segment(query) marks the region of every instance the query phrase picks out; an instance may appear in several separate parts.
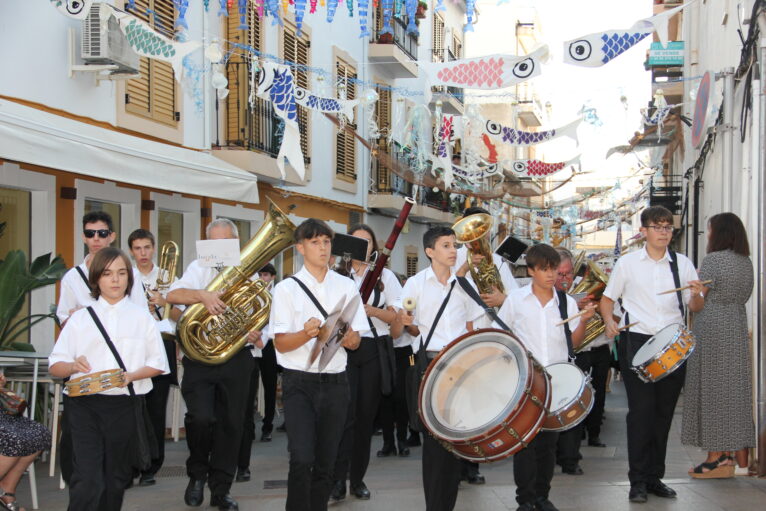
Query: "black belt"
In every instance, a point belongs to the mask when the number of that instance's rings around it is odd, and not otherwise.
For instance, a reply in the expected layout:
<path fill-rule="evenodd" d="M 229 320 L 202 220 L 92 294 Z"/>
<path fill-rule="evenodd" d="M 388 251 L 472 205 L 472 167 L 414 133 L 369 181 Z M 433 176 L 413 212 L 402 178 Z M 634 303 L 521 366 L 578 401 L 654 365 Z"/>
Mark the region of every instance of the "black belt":
<path fill-rule="evenodd" d="M 283 368 L 283 374 L 296 379 L 319 383 L 347 383 L 347 375 L 345 371 L 337 373 L 317 373 L 295 370 Z"/>
<path fill-rule="evenodd" d="M 430 351 L 426 351 L 426 357 L 429 361 L 434 359 L 440 352 L 441 351 L 436 351 L 428 350 Z"/>

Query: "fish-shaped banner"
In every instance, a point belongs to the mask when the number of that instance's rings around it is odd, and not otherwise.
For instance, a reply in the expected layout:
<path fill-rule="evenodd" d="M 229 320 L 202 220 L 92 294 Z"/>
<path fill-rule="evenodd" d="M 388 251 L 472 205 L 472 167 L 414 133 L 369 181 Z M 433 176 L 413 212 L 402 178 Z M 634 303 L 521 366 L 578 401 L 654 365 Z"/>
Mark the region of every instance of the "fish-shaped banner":
<path fill-rule="evenodd" d="M 513 173 L 521 177 L 548 177 L 570 166 L 579 164 L 580 155 L 566 162 L 550 163 L 546 163 L 539 160 L 532 159 L 516 160 L 511 162 L 510 166 L 503 162 L 503 167 L 512 169 Z"/>
<path fill-rule="evenodd" d="M 559 128 L 535 132 L 529 132 L 515 129 L 510 127 L 504 126 L 498 122 L 489 120 L 484 123 L 484 133 L 492 137 L 499 139 L 503 142 L 511 145 L 522 146 L 530 146 L 546 142 L 564 136 L 568 137 L 578 142 L 577 135 L 577 129 L 582 119 L 577 120 Z"/>
<path fill-rule="evenodd" d="M 442 168 L 444 174 L 443 176 L 445 188 L 449 189 L 452 185 L 452 148 L 450 142 L 453 131 L 454 116 L 448 115 L 442 115 L 441 123 L 438 134 L 438 141 L 436 155 L 432 157 L 434 168 Z"/>
<path fill-rule="evenodd" d="M 54 5 L 58 11 L 68 17 L 79 20 L 85 20 L 89 13 L 94 0 L 50 0 Z"/>
<path fill-rule="evenodd" d="M 634 25 L 627 29 L 621 30 L 610 30 L 587 35 L 564 42 L 564 62 L 575 65 L 587 67 L 598 67 L 607 63 L 631 48 L 654 32 L 656 32 L 663 46 L 667 44 L 668 21 L 673 16 L 696 1 L 692 1 L 654 16 L 637 21 Z"/>
<path fill-rule="evenodd" d="M 354 120 L 354 109 L 361 100 L 341 100 L 330 97 L 324 97 L 318 96 L 303 88 L 296 87 L 295 94 L 295 99 L 296 103 L 310 109 L 326 113 L 339 113 L 344 115 L 352 124 Z"/>
<path fill-rule="evenodd" d="M 294 79 L 290 67 L 272 62 L 265 62 L 259 80 L 257 95 L 262 98 L 272 102 L 276 115 L 285 122 L 281 146 L 277 158 L 277 165 L 284 180 L 285 176 L 284 160 L 285 156 L 303 181 L 305 174 L 305 165 L 300 143 L 300 133 L 298 121 Z"/>
<path fill-rule="evenodd" d="M 425 71 L 433 84 L 475 89 L 493 90 L 508 87 L 523 82 L 540 74 L 541 70 L 541 65 L 548 53 L 548 47 L 545 45 L 524 56 L 506 55 L 492 55 L 483 57 L 462 59 L 442 63 L 418 62 L 419 67 Z"/>

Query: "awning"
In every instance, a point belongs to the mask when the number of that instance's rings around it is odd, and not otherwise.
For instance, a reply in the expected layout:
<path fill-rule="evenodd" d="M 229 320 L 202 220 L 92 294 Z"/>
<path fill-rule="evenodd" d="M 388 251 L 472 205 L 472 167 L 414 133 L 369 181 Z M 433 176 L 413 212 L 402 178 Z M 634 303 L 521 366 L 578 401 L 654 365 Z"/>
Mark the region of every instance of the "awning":
<path fill-rule="evenodd" d="M 0 158 L 62 170 L 108 180 L 176 192 L 257 204 L 259 199 L 256 176 L 207 153 L 152 141 L 88 124 L 6 100 L 0 99 Z"/>

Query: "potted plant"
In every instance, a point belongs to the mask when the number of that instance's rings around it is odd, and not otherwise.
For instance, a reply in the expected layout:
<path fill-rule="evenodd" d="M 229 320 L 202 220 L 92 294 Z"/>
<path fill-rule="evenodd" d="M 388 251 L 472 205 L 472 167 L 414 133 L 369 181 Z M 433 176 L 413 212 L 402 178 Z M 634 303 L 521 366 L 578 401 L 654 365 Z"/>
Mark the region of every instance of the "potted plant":
<path fill-rule="evenodd" d="M 377 43 L 382 44 L 393 44 L 394 41 L 392 33 L 381 33 L 378 37 Z"/>
<path fill-rule="evenodd" d="M 425 14 L 428 9 L 428 5 L 425 1 L 421 0 L 420 0 L 417 7 L 416 12 L 416 19 L 424 19 L 426 18 L 426 14 Z"/>

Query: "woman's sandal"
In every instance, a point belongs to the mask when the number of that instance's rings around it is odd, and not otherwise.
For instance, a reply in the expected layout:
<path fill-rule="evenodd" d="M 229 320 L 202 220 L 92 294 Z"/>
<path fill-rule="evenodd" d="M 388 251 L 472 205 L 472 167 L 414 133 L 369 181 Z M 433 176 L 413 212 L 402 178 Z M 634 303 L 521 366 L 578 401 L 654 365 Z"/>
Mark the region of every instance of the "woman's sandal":
<path fill-rule="evenodd" d="M 15 493 L 10 493 L 6 492 L 0 487 L 0 506 L 4 509 L 10 511 L 20 511 L 21 507 L 15 499 Z M 11 497 L 15 500 L 8 502 L 2 499 L 5 497 Z"/>
<path fill-rule="evenodd" d="M 730 478 L 734 476 L 735 469 L 732 458 L 727 455 L 721 455 L 716 461 L 710 462 L 703 462 L 689 471 L 689 475 L 694 478 L 703 479 Z M 725 464 L 722 463 L 730 462 L 731 463 Z"/>

